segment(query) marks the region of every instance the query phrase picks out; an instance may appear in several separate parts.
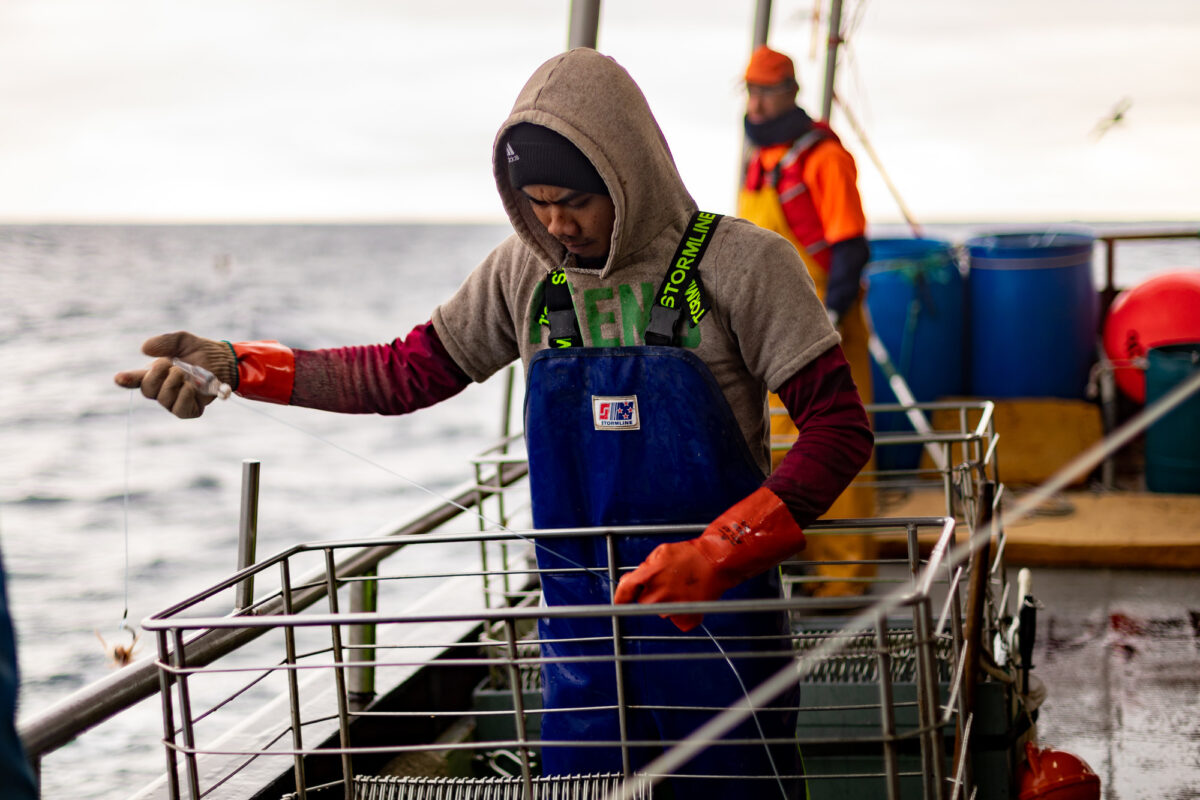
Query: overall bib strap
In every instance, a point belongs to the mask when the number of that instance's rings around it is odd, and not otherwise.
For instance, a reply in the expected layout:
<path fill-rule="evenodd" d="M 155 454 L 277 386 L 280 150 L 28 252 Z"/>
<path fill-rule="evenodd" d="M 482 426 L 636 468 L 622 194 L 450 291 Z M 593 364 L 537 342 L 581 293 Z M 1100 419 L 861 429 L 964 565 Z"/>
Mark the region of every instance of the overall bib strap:
<path fill-rule="evenodd" d="M 783 170 L 792 166 L 800 158 L 807 155 L 816 145 L 828 138 L 833 138 L 832 133 L 816 127 L 795 141 L 791 148 L 781 157 L 769 174 L 769 185 L 773 188 L 777 188 Z"/>
<path fill-rule="evenodd" d="M 657 293 L 643 337 L 644 344 L 654 346 L 678 346 L 682 321 L 686 318 L 694 328 L 709 310 L 710 302 L 700 279 L 699 266 L 712 234 L 723 215 L 697 211 L 692 216 Z M 549 274 L 545 284 L 545 301 L 540 322 L 549 326 L 549 343 L 552 348 L 582 347 L 583 341 L 571 296 L 566 272 L 561 265 Z"/>
<path fill-rule="evenodd" d="M 552 348 L 582 347 L 582 338 L 565 271 L 561 265 L 548 275 L 545 286 L 545 304 L 542 317 L 549 325 L 549 343 Z"/>
<path fill-rule="evenodd" d="M 700 279 L 699 265 L 722 215 L 697 211 L 692 216 L 668 268 L 668 272 L 658 290 L 643 337 L 644 344 L 654 346 L 678 346 L 682 322 L 686 318 L 694 328 L 707 312 L 710 304 Z"/>

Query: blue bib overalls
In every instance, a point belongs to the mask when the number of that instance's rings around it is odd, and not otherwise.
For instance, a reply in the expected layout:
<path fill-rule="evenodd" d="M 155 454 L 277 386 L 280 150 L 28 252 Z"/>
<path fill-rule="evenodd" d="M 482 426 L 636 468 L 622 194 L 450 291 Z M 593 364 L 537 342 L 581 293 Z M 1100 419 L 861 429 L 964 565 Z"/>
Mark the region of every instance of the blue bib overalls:
<path fill-rule="evenodd" d="M 705 524 L 761 486 L 764 477 L 751 455 L 732 412 L 708 369 L 695 354 L 674 346 L 545 349 L 530 360 L 525 417 L 534 526 L 539 529 L 620 525 Z M 550 775 L 621 771 L 620 749 L 571 746 L 570 742 L 619 740 L 610 619 L 544 619 L 539 628 L 544 658 L 596 655 L 597 659 L 543 664 L 543 741 L 569 744 L 543 747 L 543 772 Z M 750 658 L 646 661 L 624 665 L 630 740 L 680 740 L 721 709 L 737 701 L 788 662 L 784 656 Z M 719 652 L 709 633 L 727 653 L 786 649 L 787 620 L 784 614 L 709 614 L 702 627 L 685 634 L 656 614 L 622 620 L 627 654 Z M 545 601 L 549 605 L 611 603 L 606 544 L 602 537 L 547 540 L 537 551 Z M 709 776 L 800 774 L 795 744 L 774 747 L 771 761 L 763 744 L 712 745 L 680 771 Z M 757 724 L 747 721 L 729 734 L 728 739 L 795 738 L 794 695 L 779 698 L 780 710 L 759 710 Z M 773 783 L 730 783 L 728 778 L 710 777 L 700 780 L 673 779 L 676 797 L 730 797 L 777 791 Z M 615 548 L 620 568 L 633 568 L 669 536 L 623 536 Z M 727 591 L 725 598 L 777 597 L 780 591 L 777 569 Z M 657 755 L 661 748 L 640 748 L 632 755 L 635 770 Z M 788 793 L 799 794 L 798 782 L 792 781 Z"/>

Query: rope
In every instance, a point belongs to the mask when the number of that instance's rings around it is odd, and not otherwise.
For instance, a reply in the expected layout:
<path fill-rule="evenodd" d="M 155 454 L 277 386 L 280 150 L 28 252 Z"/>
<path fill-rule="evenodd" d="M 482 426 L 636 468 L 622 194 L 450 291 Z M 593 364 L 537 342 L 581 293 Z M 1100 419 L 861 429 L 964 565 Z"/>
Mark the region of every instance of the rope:
<path fill-rule="evenodd" d="M 848 123 L 877 169 L 915 237 L 922 238 L 924 233 L 904 201 L 895 185 L 890 178 L 879 157 L 867 138 L 866 134 L 851 111 L 835 92 L 834 101 L 845 116 Z"/>

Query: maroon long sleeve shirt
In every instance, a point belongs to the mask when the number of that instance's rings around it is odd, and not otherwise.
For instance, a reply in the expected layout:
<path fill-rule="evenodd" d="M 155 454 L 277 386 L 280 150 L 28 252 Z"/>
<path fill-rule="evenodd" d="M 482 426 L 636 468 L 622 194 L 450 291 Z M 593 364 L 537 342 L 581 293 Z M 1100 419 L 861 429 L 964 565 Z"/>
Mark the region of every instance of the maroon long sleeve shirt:
<path fill-rule="evenodd" d="M 784 382 L 777 392 L 800 433 L 795 443 L 764 485 L 780 497 L 802 528 L 825 512 L 868 460 L 874 443 L 869 423 L 840 346 L 827 350 Z M 295 350 L 296 372 L 291 404 L 346 413 L 403 414 L 436 404 L 462 391 L 472 381 L 447 352 L 431 323 L 426 322 L 390 344 L 310 351 Z"/>

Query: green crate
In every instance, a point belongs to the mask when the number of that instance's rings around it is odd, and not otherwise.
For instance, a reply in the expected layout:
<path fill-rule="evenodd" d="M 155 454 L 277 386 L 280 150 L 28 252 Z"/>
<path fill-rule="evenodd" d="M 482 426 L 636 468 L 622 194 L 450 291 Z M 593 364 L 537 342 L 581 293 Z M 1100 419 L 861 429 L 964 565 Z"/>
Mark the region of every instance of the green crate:
<path fill-rule="evenodd" d="M 502 689 L 492 688 L 486 680 L 473 693 L 473 710 L 487 712 L 507 711 L 507 714 L 476 714 L 476 735 L 479 741 L 505 741 L 516 740 L 516 716 L 513 712 L 512 693 L 507 687 Z M 526 713 L 525 718 L 525 734 L 528 741 L 540 738 L 541 713 Z M 538 712 L 542 707 L 542 696 L 539 690 L 526 689 L 522 693 L 524 708 L 528 711 Z"/>
<path fill-rule="evenodd" d="M 797 734 L 809 783 L 810 800 L 874 800 L 886 793 L 878 685 L 870 684 L 802 683 Z M 1011 693 L 1007 685 L 988 681 L 977 686 L 976 709 L 972 735 L 972 765 L 978 800 L 1008 800 L 1015 791 L 1012 757 L 1025 729 L 1011 714 Z M 919 742 L 915 737 L 901 742 L 897 761 L 902 798 L 921 798 L 923 789 L 923 766 Z M 917 729 L 916 689 L 915 684 L 894 683 L 896 735 L 911 733 Z M 951 768 L 955 733 L 953 724 L 942 729 L 947 774 Z M 939 684 L 942 704 L 946 700 L 948 684 Z"/>

